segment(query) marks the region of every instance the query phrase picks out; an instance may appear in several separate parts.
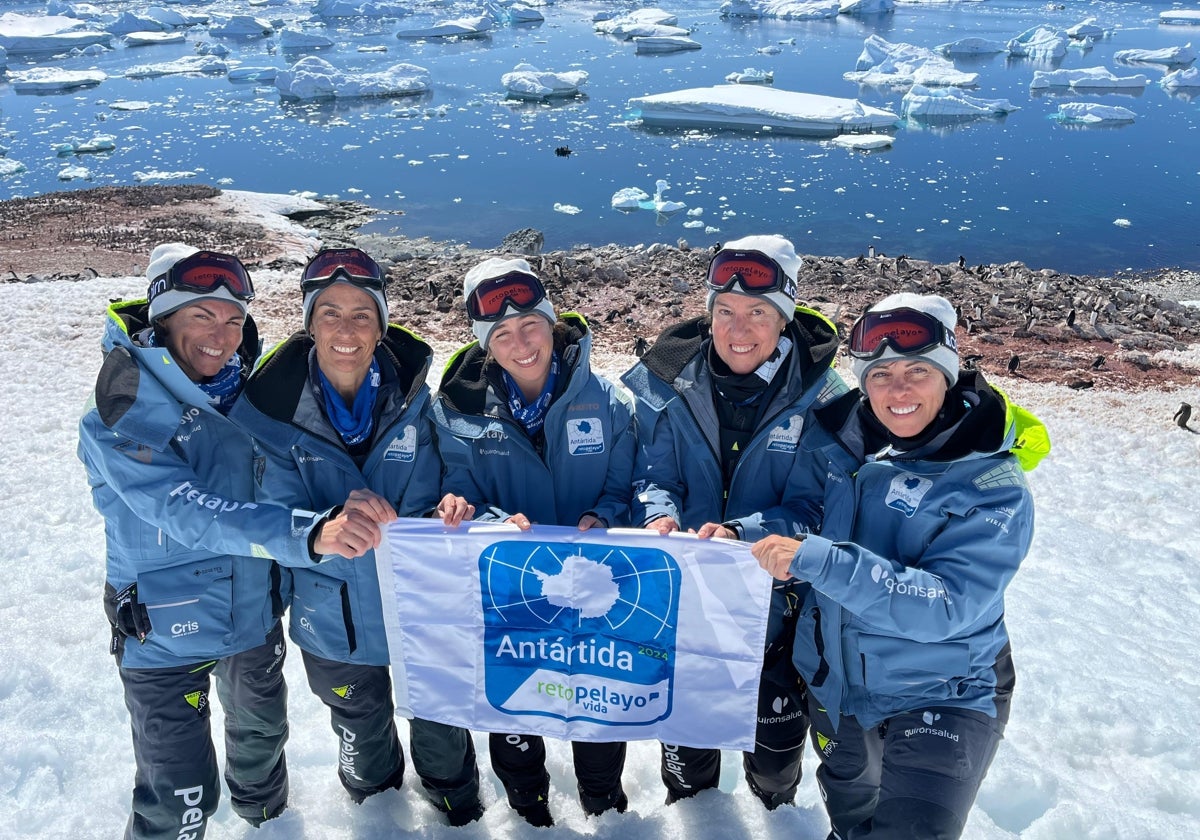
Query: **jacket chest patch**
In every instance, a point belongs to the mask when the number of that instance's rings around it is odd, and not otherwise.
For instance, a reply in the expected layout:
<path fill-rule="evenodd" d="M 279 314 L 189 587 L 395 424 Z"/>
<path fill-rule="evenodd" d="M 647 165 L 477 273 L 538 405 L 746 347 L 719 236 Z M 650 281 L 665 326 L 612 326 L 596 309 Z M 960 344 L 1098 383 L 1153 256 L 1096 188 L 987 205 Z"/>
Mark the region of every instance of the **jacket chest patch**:
<path fill-rule="evenodd" d="M 384 461 L 397 461 L 405 463 L 414 461 L 417 444 L 417 433 L 414 425 L 404 426 L 402 433 L 393 439 L 388 446 L 384 457 Z"/>
<path fill-rule="evenodd" d="M 569 455 L 590 455 L 604 453 L 605 447 L 603 427 L 600 418 L 573 418 L 566 421 L 566 426 L 568 450 Z"/>
<path fill-rule="evenodd" d="M 886 506 L 901 512 L 907 517 L 911 518 L 916 512 L 923 498 L 933 485 L 932 480 L 910 473 L 902 473 L 892 478 L 885 500 Z"/>
<path fill-rule="evenodd" d="M 795 453 L 803 427 L 803 419 L 798 416 L 793 416 L 784 421 L 781 425 L 776 426 L 769 432 L 766 452 L 779 452 L 789 454 Z"/>

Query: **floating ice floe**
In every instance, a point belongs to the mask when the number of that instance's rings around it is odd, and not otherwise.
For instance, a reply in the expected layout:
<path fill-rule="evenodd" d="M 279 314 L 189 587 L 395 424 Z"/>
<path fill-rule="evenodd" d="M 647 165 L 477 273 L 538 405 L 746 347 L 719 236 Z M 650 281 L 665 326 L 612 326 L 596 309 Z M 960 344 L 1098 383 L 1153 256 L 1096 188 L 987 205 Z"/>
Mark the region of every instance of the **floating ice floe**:
<path fill-rule="evenodd" d="M 272 24 L 265 20 L 249 15 L 231 15 L 233 16 L 214 17 L 213 21 L 208 30 L 210 35 L 222 37 L 241 38 L 253 38 L 270 36 L 274 31 Z"/>
<path fill-rule="evenodd" d="M 135 65 L 126 69 L 124 74 L 126 78 L 151 78 L 179 74 L 225 74 L 228 69 L 227 63 L 219 58 L 212 56 L 199 55 L 183 57 L 172 61 L 142 65 Z"/>
<path fill-rule="evenodd" d="M 677 52 L 702 49 L 702 45 L 690 37 L 679 35 L 669 35 L 665 36 L 641 36 L 633 38 L 636 54 L 653 54 Z"/>
<path fill-rule="evenodd" d="M 228 70 L 227 78 L 232 82 L 245 82 L 274 83 L 280 68 L 272 67 L 239 67 Z"/>
<path fill-rule="evenodd" d="M 840 3 L 836 0 L 772 0 L 726 0 L 720 7 L 720 14 L 725 17 L 757 19 L 762 18 L 772 18 L 786 20 L 810 20 L 835 18 L 840 12 Z"/>
<path fill-rule="evenodd" d="M 751 68 L 746 69 L 728 74 L 725 78 L 725 81 L 732 84 L 750 84 L 769 85 L 773 83 L 773 72 Z"/>
<path fill-rule="evenodd" d="M 367 17 L 371 18 L 388 17 L 403 17 L 412 14 L 412 7 L 403 3 L 386 0 L 318 0 L 313 9 L 313 15 L 320 17 Z"/>
<path fill-rule="evenodd" d="M 1096 18 L 1088 18 L 1080 23 L 1066 29 L 1065 33 L 1069 38 L 1077 40 L 1098 40 L 1104 37 L 1106 31 L 1096 23 Z"/>
<path fill-rule="evenodd" d="M 449 38 L 454 37 L 465 39 L 487 37 L 494 24 L 493 20 L 488 14 L 441 21 L 429 27 L 399 30 L 396 34 L 396 38 L 403 39 Z"/>
<path fill-rule="evenodd" d="M 137 111 L 146 110 L 151 107 L 151 103 L 147 101 L 133 100 L 117 100 L 109 103 L 108 108 L 120 111 Z"/>
<path fill-rule="evenodd" d="M 969 96 L 959 91 L 952 91 L 944 89 L 932 89 L 921 86 L 913 86 L 903 98 L 901 105 L 901 114 L 907 118 L 948 117 L 974 117 L 1002 115 L 1019 109 L 1007 99 L 985 99 Z"/>
<path fill-rule="evenodd" d="M 1195 61 L 1196 53 L 1189 43 L 1184 45 L 1153 50 L 1143 49 L 1128 49 L 1115 52 L 1113 57 L 1115 61 L 1125 63 L 1142 63 L 1172 65 L 1186 65 Z"/>
<path fill-rule="evenodd" d="M 1030 29 L 1010 40 L 1007 45 L 1009 54 L 1015 57 L 1027 57 L 1045 60 L 1061 58 L 1066 55 L 1068 38 L 1052 27 L 1046 26 L 1038 26 Z"/>
<path fill-rule="evenodd" d="M 587 82 L 589 76 L 587 72 L 582 70 L 561 72 L 543 71 L 527 63 L 520 63 L 510 72 L 502 75 L 501 83 L 511 97 L 521 99 L 539 101 L 557 98 L 567 98 L 577 96 L 580 92 L 580 86 Z"/>
<path fill-rule="evenodd" d="M 137 171 L 133 172 L 133 178 L 140 182 L 152 180 L 177 180 L 195 177 L 197 173 L 192 171 L 168 171 L 152 170 L 150 171 Z"/>
<path fill-rule="evenodd" d="M 1136 120 L 1136 114 L 1127 108 L 1096 103 L 1071 102 L 1061 104 L 1057 113 L 1052 116 L 1064 123 L 1081 124 L 1120 123 L 1130 123 Z"/>
<path fill-rule="evenodd" d="M 847 15 L 860 15 L 881 14 L 893 12 L 895 8 L 895 0 L 840 0 L 840 13 Z"/>
<path fill-rule="evenodd" d="M 661 215 L 671 215 L 687 208 L 685 203 L 665 200 L 662 194 L 671 187 L 668 182 L 660 179 L 656 181 L 656 191 L 653 197 L 638 188 L 629 187 L 617 191 L 611 198 L 611 205 L 613 209 L 624 211 L 644 210 L 652 210 Z"/>
<path fill-rule="evenodd" d="M 1159 19 L 1160 23 L 1173 24 L 1183 24 L 1200 25 L 1200 9 L 1175 9 L 1164 11 L 1159 13 Z"/>
<path fill-rule="evenodd" d="M 66 165 L 57 174 L 57 178 L 62 181 L 79 180 L 90 180 L 92 176 L 89 169 L 83 166 L 77 165 Z"/>
<path fill-rule="evenodd" d="M 953 42 L 940 45 L 934 48 L 934 51 L 944 56 L 975 56 L 996 54 L 1008 51 L 1008 43 L 980 37 L 966 37 Z"/>
<path fill-rule="evenodd" d="M 1140 74 L 1130 76 L 1118 77 L 1104 67 L 1093 67 L 1078 69 L 1064 69 L 1048 71 L 1035 71 L 1030 86 L 1032 90 L 1062 87 L 1076 90 L 1089 88 L 1110 89 L 1144 88 L 1148 83 L 1148 78 Z"/>
<path fill-rule="evenodd" d="M 334 41 L 327 36 L 285 28 L 279 31 L 279 45 L 282 50 L 289 51 L 295 51 L 307 49 L 326 49 L 334 46 Z"/>
<path fill-rule="evenodd" d="M 977 85 L 978 74 L 959 71 L 947 58 L 927 48 L 904 43 L 890 43 L 878 35 L 872 34 L 865 39 L 863 51 L 858 58 L 855 71 L 842 74 L 846 80 L 869 85 L 898 85 L 951 86 L 968 87 Z"/>
<path fill-rule="evenodd" d="M 553 211 L 569 215 L 577 215 L 582 212 L 581 208 L 573 205 L 556 202 L 553 206 Z"/>
<path fill-rule="evenodd" d="M 104 24 L 103 29 L 115 35 L 126 35 L 136 32 L 162 32 L 172 28 L 153 18 L 129 11 L 122 11 L 115 20 Z"/>
<path fill-rule="evenodd" d="M 185 33 L 179 32 L 144 31 L 134 31 L 125 35 L 124 41 L 127 46 L 144 46 L 177 43 L 186 41 Z"/>
<path fill-rule="evenodd" d="M 677 26 L 677 16 L 659 9 L 639 9 L 610 19 L 596 22 L 594 26 L 596 31 L 624 40 L 630 40 L 637 37 L 689 36 L 691 31 Z"/>
<path fill-rule="evenodd" d="M 196 43 L 194 48 L 197 55 L 206 55 L 218 57 L 228 57 L 231 53 L 230 48 L 223 43 L 202 41 Z"/>
<path fill-rule="evenodd" d="M 25 171 L 27 167 L 20 161 L 4 157 L 0 157 L 0 177 L 7 177 Z"/>
<path fill-rule="evenodd" d="M 831 136 L 848 132 L 862 132 L 891 127 L 899 120 L 895 113 L 864 104 L 856 100 L 748 85 L 721 85 L 704 88 L 694 88 L 630 99 L 629 103 L 646 125 L 687 127 L 700 126 L 756 131 L 765 130 L 813 136 Z"/>
<path fill-rule="evenodd" d="M 81 48 L 92 44 L 111 45 L 113 35 L 107 32 L 78 29 L 80 20 L 61 15 L 33 16 L 7 12 L 0 15 L 0 46 L 10 55 L 16 55 L 65 52 L 75 48 Z"/>
<path fill-rule="evenodd" d="M 315 56 L 308 56 L 295 63 L 290 69 L 279 72 L 275 80 L 275 86 L 284 98 L 305 100 L 347 98 L 390 97 L 417 95 L 429 91 L 430 75 L 428 69 L 412 64 L 400 63 L 381 71 L 366 73 L 347 73 L 336 68 L 328 62 Z"/>
<path fill-rule="evenodd" d="M 1159 82 L 1160 86 L 1168 91 L 1186 89 L 1200 88 L 1200 69 L 1193 67 L 1167 73 Z"/>
<path fill-rule="evenodd" d="M 97 135 L 87 141 L 72 141 L 58 144 L 54 147 L 57 155 L 62 156 L 103 152 L 115 149 L 115 137 L 108 135 Z"/>
<path fill-rule="evenodd" d="M 893 136 L 882 134 L 870 133 L 868 134 L 846 134 L 830 138 L 830 142 L 836 145 L 854 150 L 871 151 L 890 147 L 894 141 Z"/>
<path fill-rule="evenodd" d="M 517 25 L 543 22 L 545 18 L 541 12 L 527 4 L 510 0 L 498 0 L 498 2 L 490 3 L 488 5 L 496 19 L 502 22 L 506 21 L 511 24 Z"/>
<path fill-rule="evenodd" d="M 107 74 L 99 70 L 68 71 L 56 68 L 34 68 L 10 75 L 10 81 L 14 89 L 19 93 L 44 93 L 65 91 L 98 85 L 107 79 Z"/>

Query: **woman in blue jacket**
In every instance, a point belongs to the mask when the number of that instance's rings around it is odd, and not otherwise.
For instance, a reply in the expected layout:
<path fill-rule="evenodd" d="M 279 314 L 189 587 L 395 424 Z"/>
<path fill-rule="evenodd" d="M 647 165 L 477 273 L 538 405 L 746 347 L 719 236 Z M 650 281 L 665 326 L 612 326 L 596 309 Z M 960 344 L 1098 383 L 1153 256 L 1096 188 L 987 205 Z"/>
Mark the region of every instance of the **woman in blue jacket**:
<path fill-rule="evenodd" d="M 433 410 L 445 472 L 444 489 L 465 497 L 480 513 L 478 519 L 513 523 L 526 530 L 532 522 L 588 528 L 627 525 L 635 447 L 630 409 L 618 390 L 590 370 L 591 334 L 583 317 L 568 313 L 557 317 L 541 283 L 525 260 L 490 258 L 467 272 L 463 291 L 473 333 L 479 339 L 458 351 L 448 363 Z M 510 805 L 532 825 L 551 825 L 544 743 L 540 736 L 491 734 L 489 744 L 492 766 L 504 784 Z M 621 785 L 625 743 L 572 743 L 581 803 L 588 814 L 625 810 L 628 801 Z"/>
<path fill-rule="evenodd" d="M 797 275 L 802 263 L 789 240 L 772 234 L 730 241 L 714 255 L 707 272 L 707 315 L 667 327 L 642 359 L 621 378 L 634 394 L 640 451 L 635 476 L 634 523 L 665 533 L 677 529 L 694 530 L 702 537 L 716 536 L 753 541 L 769 533 L 795 534 L 797 522 L 780 506 L 798 441 L 812 409 L 848 389 L 833 368 L 838 343 L 836 327 L 817 312 L 796 305 Z M 803 686 L 790 662 L 791 630 L 802 594 L 797 583 L 780 583 L 772 596 L 759 700 L 755 751 L 743 755 L 747 785 L 769 810 L 792 802 L 799 780 L 807 726 Z M 721 751 L 663 744 L 661 774 L 670 803 L 718 785 Z"/>
<path fill-rule="evenodd" d="M 105 355 L 91 406 L 79 424 L 79 456 L 85 464 L 95 506 L 105 519 L 107 562 L 104 604 L 112 629 L 110 652 L 115 655 L 132 726 L 136 777 L 126 838 L 201 838 L 221 796 L 217 762 L 210 731 L 209 689 L 212 676 L 225 713 L 226 779 L 235 813 L 257 826 L 286 807 L 288 791 L 284 746 L 287 737 L 286 692 L 282 671 L 284 642 L 279 623 L 287 592 L 278 564 L 311 566 L 323 551 L 362 553 L 379 539 L 372 521 L 346 512 L 332 520 L 323 514 L 253 503 L 251 439 L 225 417 L 257 355 L 258 334 L 245 306 L 254 295 L 249 275 L 237 258 L 171 242 L 154 248 L 148 269 L 148 299 L 112 303 L 103 340 Z M 369 512 L 374 502 L 363 495 L 346 506 Z"/>
<path fill-rule="evenodd" d="M 285 504 L 327 505 L 364 486 L 388 501 L 399 516 L 440 515 L 448 525 L 457 525 L 470 510 L 460 497 L 439 498 L 440 468 L 428 418 L 429 390 L 424 381 L 433 355 L 428 345 L 408 330 L 389 323 L 383 269 L 358 248 L 323 249 L 306 264 L 302 277 L 304 327 L 270 352 L 251 377 L 232 417 L 252 434 L 263 458 L 257 468 L 260 498 Z M 357 561 L 345 556 L 328 557 L 318 566 L 294 569 L 289 634 L 300 647 L 311 691 L 330 709 L 332 727 L 340 742 L 338 776 L 354 802 L 402 784 L 406 764 L 397 731 L 379 582 L 373 550 Z M 417 718 L 409 722 L 413 763 L 429 800 L 456 826 L 481 817 L 478 775 L 469 731 Z"/>
<path fill-rule="evenodd" d="M 818 779 L 836 838 L 958 838 L 1008 720 L 1014 672 L 1004 617 L 1004 591 L 1031 546 L 1034 506 L 1018 459 L 1019 437 L 1044 439 L 1044 427 L 1018 428 L 1013 418 L 1033 416 L 1016 410 L 974 370 L 961 371 L 954 336 L 956 312 L 944 297 L 906 293 L 889 296 L 864 313 L 850 332 L 849 351 L 862 388 L 817 411 L 815 423 L 805 432 L 786 502 L 811 533 L 800 540 L 771 536 L 752 547 L 761 565 L 778 579 L 812 582 L 796 632 L 794 662 L 808 684 L 813 741 L 822 762 Z"/>

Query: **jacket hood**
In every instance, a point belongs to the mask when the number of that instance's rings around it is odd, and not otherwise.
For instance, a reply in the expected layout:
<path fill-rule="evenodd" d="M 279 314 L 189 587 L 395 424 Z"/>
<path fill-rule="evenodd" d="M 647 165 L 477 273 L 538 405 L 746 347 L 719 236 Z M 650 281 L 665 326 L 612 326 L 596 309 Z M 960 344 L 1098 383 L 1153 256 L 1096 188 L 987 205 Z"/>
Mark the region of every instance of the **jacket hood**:
<path fill-rule="evenodd" d="M 807 390 L 834 364 L 839 343 L 836 327 L 829 319 L 814 310 L 797 306 L 793 320 L 787 324 L 784 334 L 792 339 L 795 358 L 800 367 L 802 389 Z M 650 372 L 668 384 L 673 383 L 692 359 L 700 352 L 704 342 L 711 337 L 711 323 L 708 316 L 700 316 L 670 326 L 663 330 L 641 361 Z"/>
<path fill-rule="evenodd" d="M 481 415 L 493 413 L 494 401 L 489 398 L 489 390 L 494 384 L 499 367 L 475 341 L 464 346 L 454 353 L 446 365 L 437 398 L 450 409 L 463 415 Z M 559 315 L 559 321 L 566 325 L 565 343 L 556 336 L 555 349 L 562 357 L 564 370 L 560 377 L 560 390 L 571 380 L 578 369 L 590 370 L 589 363 L 592 335 L 584 316 L 568 311 Z"/>

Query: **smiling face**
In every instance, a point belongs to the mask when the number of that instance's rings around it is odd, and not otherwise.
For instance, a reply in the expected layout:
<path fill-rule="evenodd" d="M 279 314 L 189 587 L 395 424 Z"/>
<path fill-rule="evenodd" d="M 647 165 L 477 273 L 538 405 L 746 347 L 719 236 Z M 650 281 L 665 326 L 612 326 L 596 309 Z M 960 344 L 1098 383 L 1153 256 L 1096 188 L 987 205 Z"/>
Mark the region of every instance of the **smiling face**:
<path fill-rule="evenodd" d="M 753 372 L 774 353 L 786 321 L 782 314 L 762 296 L 749 296 L 728 292 L 716 295 L 712 312 L 712 336 L 714 348 L 721 359 L 734 373 L 745 374 Z"/>
<path fill-rule="evenodd" d="M 344 399 L 352 401 L 370 366 L 376 346 L 382 337 L 379 311 L 375 301 L 367 292 L 346 283 L 334 283 L 320 293 L 313 307 L 309 331 L 315 344 L 318 366 Z"/>
<path fill-rule="evenodd" d="M 531 313 L 505 319 L 495 326 L 488 339 L 488 351 L 496 361 L 513 379 L 519 386 L 526 401 L 531 401 L 539 395 L 547 380 L 552 359 L 553 345 L 552 325 L 542 314 Z"/>
<path fill-rule="evenodd" d="M 948 387 L 947 379 L 939 369 L 923 359 L 901 360 L 877 364 L 869 369 L 862 385 L 875 415 L 892 434 L 902 438 L 910 438 L 919 434 L 935 419 L 943 404 Z"/>
<path fill-rule="evenodd" d="M 204 299 L 179 309 L 160 321 L 167 331 L 167 348 L 180 367 L 193 382 L 204 382 L 217 374 L 232 357 L 241 343 L 245 317 L 241 308 L 232 302 L 216 299 Z"/>

